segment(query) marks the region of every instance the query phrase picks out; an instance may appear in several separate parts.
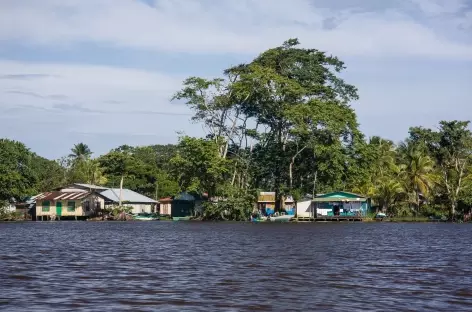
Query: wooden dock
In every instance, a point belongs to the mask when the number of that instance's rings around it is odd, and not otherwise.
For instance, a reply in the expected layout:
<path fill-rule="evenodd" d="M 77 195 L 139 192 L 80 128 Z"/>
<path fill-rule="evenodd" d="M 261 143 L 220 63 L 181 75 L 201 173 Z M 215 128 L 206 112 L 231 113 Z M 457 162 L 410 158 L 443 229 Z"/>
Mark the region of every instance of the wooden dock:
<path fill-rule="evenodd" d="M 292 219 L 291 222 L 362 222 L 364 217 L 360 216 L 318 216 L 314 218 L 312 217 L 297 217 Z"/>

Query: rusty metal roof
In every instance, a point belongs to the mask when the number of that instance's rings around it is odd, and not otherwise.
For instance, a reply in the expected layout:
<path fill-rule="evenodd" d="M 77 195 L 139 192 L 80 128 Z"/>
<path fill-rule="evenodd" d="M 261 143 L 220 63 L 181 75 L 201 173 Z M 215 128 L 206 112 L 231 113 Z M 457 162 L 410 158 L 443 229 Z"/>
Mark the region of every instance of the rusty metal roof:
<path fill-rule="evenodd" d="M 62 192 L 56 191 L 54 192 L 46 192 L 41 194 L 35 198 L 36 201 L 41 200 L 39 201 L 50 200 L 56 201 L 59 200 L 80 200 L 85 198 L 91 194 L 88 192 Z"/>

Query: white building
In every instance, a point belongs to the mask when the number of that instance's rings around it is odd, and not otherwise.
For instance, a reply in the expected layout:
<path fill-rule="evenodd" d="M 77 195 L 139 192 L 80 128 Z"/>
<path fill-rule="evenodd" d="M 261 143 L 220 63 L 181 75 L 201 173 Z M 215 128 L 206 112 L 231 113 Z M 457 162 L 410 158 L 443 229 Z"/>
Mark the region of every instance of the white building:
<path fill-rule="evenodd" d="M 131 213 L 135 214 L 142 213 L 152 213 L 156 212 L 157 201 L 128 189 L 122 189 L 121 195 L 122 205 L 125 206 L 132 207 Z M 108 189 L 104 191 L 99 194 L 105 198 L 105 206 L 110 206 L 119 204 L 120 198 L 120 189 Z"/>

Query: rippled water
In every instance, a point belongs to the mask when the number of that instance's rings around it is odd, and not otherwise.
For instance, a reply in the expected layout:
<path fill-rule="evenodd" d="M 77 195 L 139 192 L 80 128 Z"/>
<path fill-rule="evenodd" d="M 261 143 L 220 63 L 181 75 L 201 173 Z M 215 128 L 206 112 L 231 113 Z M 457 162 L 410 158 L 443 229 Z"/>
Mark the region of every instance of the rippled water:
<path fill-rule="evenodd" d="M 404 224 L 382 223 L 285 224 L 213 223 L 190 222 L 62 222 L 0 223 L 0 311 L 300 311 L 472 311 L 472 224 Z"/>

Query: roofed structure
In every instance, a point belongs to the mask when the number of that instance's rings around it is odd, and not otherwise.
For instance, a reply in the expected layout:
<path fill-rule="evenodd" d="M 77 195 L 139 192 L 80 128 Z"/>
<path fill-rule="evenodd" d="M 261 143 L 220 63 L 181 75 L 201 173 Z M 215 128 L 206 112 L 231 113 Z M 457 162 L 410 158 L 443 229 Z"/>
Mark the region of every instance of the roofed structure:
<path fill-rule="evenodd" d="M 53 192 L 46 192 L 39 195 L 35 197 L 36 202 L 37 201 L 42 200 L 42 201 L 49 200 L 53 201 L 64 200 L 78 200 L 86 198 L 91 193 L 87 192 L 65 192 L 55 191 Z"/>
<path fill-rule="evenodd" d="M 134 203 L 151 204 L 155 204 L 158 202 L 155 200 L 150 198 L 128 189 L 122 189 L 122 202 Z M 113 202 L 119 202 L 120 200 L 120 189 L 114 188 L 110 189 L 108 189 L 102 192 L 100 192 L 100 195 Z"/>

